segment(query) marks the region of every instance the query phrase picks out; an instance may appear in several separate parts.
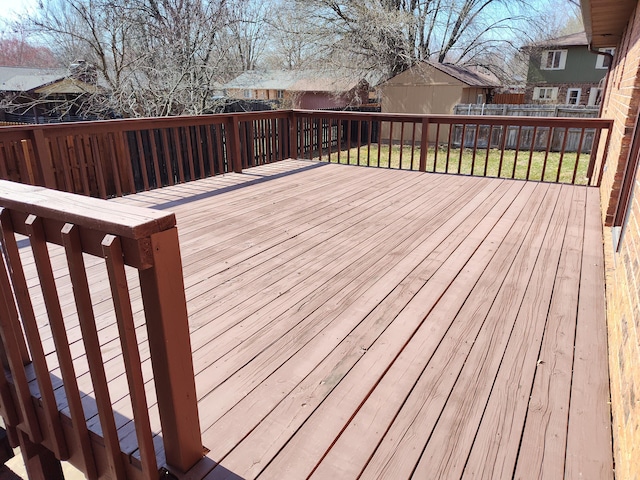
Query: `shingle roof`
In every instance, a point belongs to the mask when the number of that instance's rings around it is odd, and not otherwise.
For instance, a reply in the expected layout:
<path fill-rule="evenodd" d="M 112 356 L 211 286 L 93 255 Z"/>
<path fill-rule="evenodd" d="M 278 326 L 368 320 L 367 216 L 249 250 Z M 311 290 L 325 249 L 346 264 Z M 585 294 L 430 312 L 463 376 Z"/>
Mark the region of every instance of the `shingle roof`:
<path fill-rule="evenodd" d="M 480 72 L 477 68 L 450 64 L 446 63 L 426 62 L 426 63 L 439 70 L 451 76 L 472 87 L 496 87 L 500 86 L 500 81 L 493 75 L 489 73 Z"/>
<path fill-rule="evenodd" d="M 67 73 L 66 69 L 49 69 L 18 67 L 8 67 L 0 66 L 0 91 L 8 91 L 25 92 L 60 80 L 66 77 Z"/>
<path fill-rule="evenodd" d="M 575 46 L 588 46 L 589 43 L 587 37 L 586 33 L 584 31 L 576 33 L 567 35 L 538 42 L 527 45 L 527 48 L 538 47 L 552 47 Z"/>
<path fill-rule="evenodd" d="M 221 87 L 225 89 L 246 89 L 304 91 L 311 92 L 334 92 L 349 91 L 358 85 L 363 80 L 352 76 L 336 74 L 329 71 L 308 70 L 304 71 L 247 71 Z"/>

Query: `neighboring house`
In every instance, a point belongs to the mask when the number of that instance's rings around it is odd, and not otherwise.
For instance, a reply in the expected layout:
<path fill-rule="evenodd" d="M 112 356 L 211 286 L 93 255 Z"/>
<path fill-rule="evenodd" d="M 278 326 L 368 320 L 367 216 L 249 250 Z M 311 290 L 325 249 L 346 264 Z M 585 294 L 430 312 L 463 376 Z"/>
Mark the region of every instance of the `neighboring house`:
<path fill-rule="evenodd" d="M 609 332 L 610 380 L 616 479 L 640 479 L 640 187 L 640 126 L 638 122 L 640 110 L 640 7 L 637 0 L 582 0 L 583 17 L 589 43 L 596 49 L 615 49 L 615 55 L 612 62 L 602 103 L 602 117 L 614 120 L 606 166 L 600 190 L 601 202 L 605 224 L 604 234 L 607 286 L 607 321 Z M 599 478 L 598 472 L 593 471 L 593 478 Z"/>
<path fill-rule="evenodd" d="M 53 121 L 70 120 L 77 119 L 83 98 L 102 92 L 105 90 L 97 85 L 96 78 L 79 64 L 75 66 L 75 70 L 72 74 L 66 69 L 47 69 L 23 67 L 0 67 L 0 120 L 7 120 L 28 123 L 45 123 Z"/>
<path fill-rule="evenodd" d="M 328 109 L 350 107 L 368 103 L 369 85 L 366 80 L 346 74 L 342 75 L 324 71 L 306 70 L 308 71 L 248 71 L 222 86 L 227 97 L 241 99 L 273 100 L 275 105 L 282 108 L 319 109 Z"/>
<path fill-rule="evenodd" d="M 579 105 L 598 105 L 602 94 L 602 83 L 607 71 L 610 61 L 610 57 L 603 55 L 597 55 L 590 51 L 586 33 L 581 32 L 529 45 L 522 49 L 529 54 L 527 83 L 525 93 L 525 103 L 545 103 Z M 614 53 L 613 46 L 601 49 L 607 53 Z"/>
<path fill-rule="evenodd" d="M 463 103 L 483 104 L 490 103 L 495 89 L 500 85 L 499 79 L 487 71 L 483 71 L 477 68 L 429 62 L 422 62 L 395 76 L 380 85 L 381 95 L 381 109 L 383 113 L 440 114 L 452 115 L 455 105 Z M 382 138 L 388 140 L 389 132 L 383 129 Z M 441 129 L 441 141 L 445 138 L 448 133 Z M 399 132 L 394 132 L 394 140 L 399 140 Z M 435 141 L 435 132 L 431 132 L 431 136 L 430 141 Z M 420 132 L 416 132 L 416 140 L 420 140 Z M 405 132 L 405 136 L 414 134 Z"/>

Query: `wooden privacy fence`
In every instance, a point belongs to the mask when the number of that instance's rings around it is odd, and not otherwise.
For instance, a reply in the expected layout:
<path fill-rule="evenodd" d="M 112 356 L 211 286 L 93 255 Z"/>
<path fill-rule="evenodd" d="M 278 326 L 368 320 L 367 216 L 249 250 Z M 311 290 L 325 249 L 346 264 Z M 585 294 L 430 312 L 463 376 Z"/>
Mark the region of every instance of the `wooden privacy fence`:
<path fill-rule="evenodd" d="M 157 456 L 183 472 L 201 459 L 202 451 L 181 262 L 174 215 L 6 181 L 0 181 L 0 221 L 2 240 L 0 259 L 0 332 L 4 369 L 0 377 L 0 408 L 14 446 L 43 446 L 59 460 L 71 459 L 90 478 L 158 478 Z M 69 275 L 53 277 L 63 264 Z M 52 471 L 45 478 L 57 478 Z M 44 302 L 45 309 L 33 308 Z"/>
<path fill-rule="evenodd" d="M 42 185 L 60 190 L 107 198 L 197 179 L 294 157 L 426 171 L 558 182 L 599 184 L 605 157 L 596 155 L 602 142 L 608 142 L 612 121 L 602 119 L 390 114 L 354 112 L 284 110 L 280 111 L 110 121 L 0 128 L 0 177 L 24 183 Z"/>

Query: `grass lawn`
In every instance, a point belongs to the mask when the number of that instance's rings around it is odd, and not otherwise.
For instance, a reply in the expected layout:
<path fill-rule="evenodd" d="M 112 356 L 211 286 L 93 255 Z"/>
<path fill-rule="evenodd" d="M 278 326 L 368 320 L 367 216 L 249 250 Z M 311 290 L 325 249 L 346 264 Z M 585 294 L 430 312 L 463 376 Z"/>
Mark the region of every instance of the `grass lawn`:
<path fill-rule="evenodd" d="M 435 147 L 430 147 L 427 153 L 426 170 L 432 172 L 471 174 L 478 176 L 486 176 L 493 177 L 525 179 L 533 180 L 556 181 L 561 155 L 557 152 L 548 152 L 545 165 L 545 152 L 520 151 L 516 156 L 515 150 L 505 150 L 502 160 L 500 149 L 490 149 L 488 155 L 486 149 L 477 149 L 475 163 L 473 163 L 473 148 L 464 148 L 460 160 L 460 148 L 451 148 L 447 166 L 447 149 L 440 147 L 436 153 Z M 330 161 L 336 163 L 419 170 L 420 149 L 417 145 L 412 155 L 410 146 L 404 146 L 401 150 L 399 145 L 393 145 L 390 154 L 388 145 L 382 145 L 378 155 L 378 144 L 369 147 L 352 148 L 348 151 L 342 150 L 339 157 L 336 150 L 332 149 Z M 563 156 L 559 179 L 560 183 L 571 183 L 578 154 L 572 151 Z M 575 184 L 587 184 L 588 180 L 586 176 L 590 154 L 582 153 L 579 158 Z M 329 160 L 325 150 L 322 157 L 323 162 Z M 531 168 L 528 167 L 531 155 Z M 542 177 L 544 167 L 544 180 Z M 319 158 L 316 154 L 315 159 Z"/>

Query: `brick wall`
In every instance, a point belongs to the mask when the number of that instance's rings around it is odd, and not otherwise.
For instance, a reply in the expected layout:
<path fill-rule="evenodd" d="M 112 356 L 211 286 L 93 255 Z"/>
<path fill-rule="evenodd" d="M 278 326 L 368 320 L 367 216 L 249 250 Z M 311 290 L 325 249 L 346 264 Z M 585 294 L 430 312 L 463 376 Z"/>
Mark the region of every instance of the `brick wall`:
<path fill-rule="evenodd" d="M 618 252 L 614 252 L 611 224 L 615 213 L 620 187 L 625 170 L 636 118 L 640 104 L 640 13 L 636 10 L 618 48 L 610 74 L 608 86 L 604 101 L 603 117 L 615 119 L 608 162 L 601 188 L 601 197 L 604 223 L 607 288 L 607 305 L 612 406 L 616 475 L 618 479 L 640 479 L 640 245 L 640 175 L 635 179 L 636 187 L 625 234 Z"/>
<path fill-rule="evenodd" d="M 543 103 L 566 104 L 568 88 L 581 88 L 580 105 L 588 105 L 590 92 L 592 88 L 598 88 L 598 83 L 564 83 L 560 84 L 544 83 L 533 83 L 527 85 L 525 89 L 525 103 L 530 104 Z M 554 87 L 558 87 L 558 93 L 557 100 L 549 102 L 542 101 L 533 99 L 534 87 L 545 87 L 549 88 Z"/>

